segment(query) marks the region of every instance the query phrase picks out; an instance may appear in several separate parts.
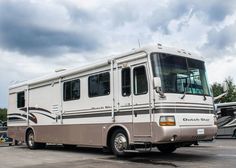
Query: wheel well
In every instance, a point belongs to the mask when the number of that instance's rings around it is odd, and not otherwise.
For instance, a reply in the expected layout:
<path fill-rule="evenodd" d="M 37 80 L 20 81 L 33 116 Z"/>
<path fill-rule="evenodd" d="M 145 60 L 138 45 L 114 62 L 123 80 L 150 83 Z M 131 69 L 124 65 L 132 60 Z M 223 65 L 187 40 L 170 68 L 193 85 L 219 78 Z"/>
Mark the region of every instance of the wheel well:
<path fill-rule="evenodd" d="M 125 131 L 128 137 L 127 131 L 122 127 L 120 126 L 115 126 L 113 127 L 108 131 L 106 144 L 107 144 L 107 146 L 109 149 L 111 144 L 109 143 L 112 141 L 110 141 L 113 134 L 116 130 L 121 129 Z"/>
<path fill-rule="evenodd" d="M 25 143 L 27 140 L 27 135 L 29 131 L 33 131 L 34 132 L 32 128 L 27 128 L 25 134 Z"/>

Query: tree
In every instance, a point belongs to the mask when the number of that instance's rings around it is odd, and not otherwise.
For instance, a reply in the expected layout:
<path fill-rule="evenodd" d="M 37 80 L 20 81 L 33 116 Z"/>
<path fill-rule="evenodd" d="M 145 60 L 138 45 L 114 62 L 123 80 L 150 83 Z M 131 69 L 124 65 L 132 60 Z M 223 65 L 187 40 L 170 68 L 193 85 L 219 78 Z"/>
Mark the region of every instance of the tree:
<path fill-rule="evenodd" d="M 228 87 L 228 91 L 227 95 L 223 97 L 215 103 L 222 102 L 220 103 L 229 102 L 236 102 L 236 86 L 233 82 L 233 78 L 229 77 L 225 79 L 225 81 Z M 222 85 L 218 83 L 214 83 L 212 86 L 212 89 L 214 97 L 215 97 L 223 93 L 223 85 Z"/>
<path fill-rule="evenodd" d="M 5 109 L 1 109 L 0 107 L 0 120 L 2 121 L 6 121 L 7 119 L 7 109 L 3 108 Z"/>
<path fill-rule="evenodd" d="M 223 93 L 223 89 L 222 85 L 216 82 L 215 83 L 214 82 L 212 86 L 211 86 L 214 98 L 215 97 L 216 97 Z M 217 102 L 219 102 L 218 100 Z"/>

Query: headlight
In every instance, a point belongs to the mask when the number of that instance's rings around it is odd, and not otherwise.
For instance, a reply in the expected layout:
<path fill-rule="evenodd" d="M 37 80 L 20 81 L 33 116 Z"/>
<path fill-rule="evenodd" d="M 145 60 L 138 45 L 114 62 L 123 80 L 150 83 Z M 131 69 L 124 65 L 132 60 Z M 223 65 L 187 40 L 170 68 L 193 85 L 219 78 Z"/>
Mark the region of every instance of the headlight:
<path fill-rule="evenodd" d="M 176 125 L 175 121 L 175 117 L 173 116 L 161 116 L 159 122 L 160 126 L 175 126 Z"/>

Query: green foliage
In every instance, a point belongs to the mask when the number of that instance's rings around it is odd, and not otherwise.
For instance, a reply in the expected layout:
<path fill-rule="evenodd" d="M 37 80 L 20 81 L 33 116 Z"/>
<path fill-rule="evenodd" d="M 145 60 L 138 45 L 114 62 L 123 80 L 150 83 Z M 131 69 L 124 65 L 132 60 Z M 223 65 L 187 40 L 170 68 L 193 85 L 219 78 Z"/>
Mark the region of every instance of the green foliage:
<path fill-rule="evenodd" d="M 213 83 L 212 87 L 211 85 L 214 97 L 218 96 L 223 93 L 223 89 L 222 85 L 216 82 L 214 83 Z"/>
<path fill-rule="evenodd" d="M 1 109 L 0 107 L 0 120 L 2 121 L 6 121 L 7 119 L 7 109 L 3 108 L 5 109 Z"/>
<path fill-rule="evenodd" d="M 220 99 L 215 103 L 220 102 L 222 103 L 227 102 L 236 102 L 236 86 L 233 82 L 233 79 L 230 77 L 229 77 L 225 79 L 225 81 L 228 87 L 228 94 Z M 223 85 L 222 85 L 218 83 L 214 83 L 212 86 L 212 89 L 214 97 L 215 97 L 223 93 Z"/>

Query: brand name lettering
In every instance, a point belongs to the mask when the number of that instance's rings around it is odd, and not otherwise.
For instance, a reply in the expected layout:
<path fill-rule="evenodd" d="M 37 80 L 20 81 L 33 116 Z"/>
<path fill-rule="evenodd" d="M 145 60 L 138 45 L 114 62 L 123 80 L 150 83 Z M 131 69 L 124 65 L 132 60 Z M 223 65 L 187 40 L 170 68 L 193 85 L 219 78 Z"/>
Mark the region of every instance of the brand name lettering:
<path fill-rule="evenodd" d="M 210 121 L 210 119 L 204 118 L 183 118 L 183 121 Z"/>

